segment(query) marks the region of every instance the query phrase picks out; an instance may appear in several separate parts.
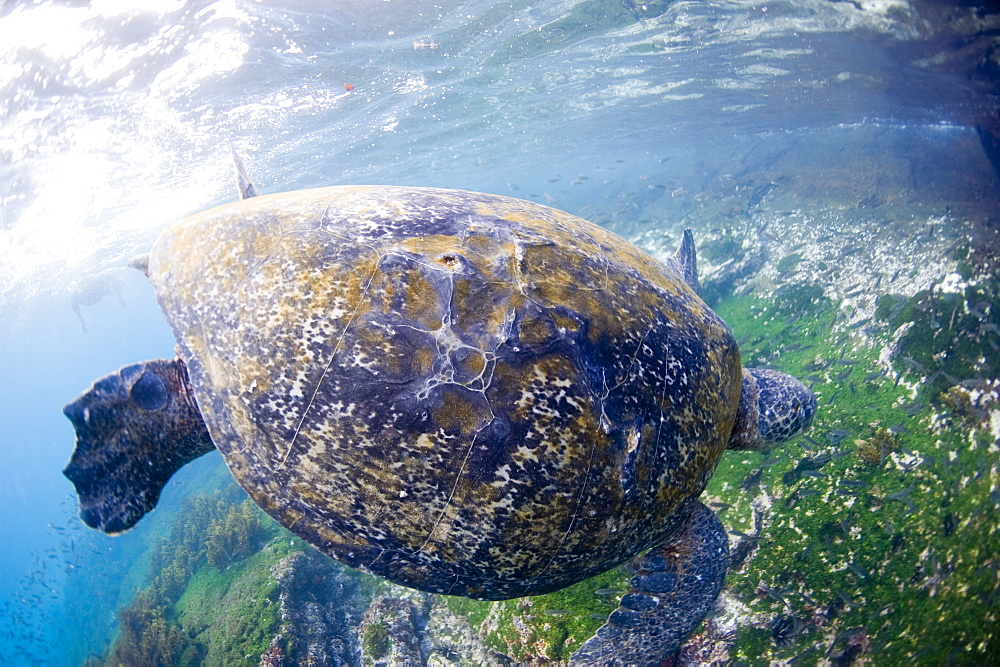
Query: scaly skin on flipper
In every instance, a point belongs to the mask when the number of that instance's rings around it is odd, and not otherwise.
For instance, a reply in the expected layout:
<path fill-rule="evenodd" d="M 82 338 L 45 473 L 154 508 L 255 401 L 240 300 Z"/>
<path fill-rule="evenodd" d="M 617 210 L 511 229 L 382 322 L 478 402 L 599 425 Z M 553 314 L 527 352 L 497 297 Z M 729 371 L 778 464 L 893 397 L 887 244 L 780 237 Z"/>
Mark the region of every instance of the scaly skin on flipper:
<path fill-rule="evenodd" d="M 674 539 L 637 559 L 637 570 L 630 580 L 630 589 L 621 599 L 619 608 L 611 614 L 607 622 L 572 655 L 570 664 L 574 666 L 656 664 L 674 655 L 710 610 L 722 588 L 728 564 L 728 537 L 716 515 L 696 500 L 686 522 Z"/>
<path fill-rule="evenodd" d="M 72 422 L 77 434 L 76 448 L 63 474 L 72 481 L 79 497 L 81 518 L 87 525 L 112 534 L 127 530 L 156 505 L 162 488 L 177 469 L 214 448 L 190 389 L 184 364 L 179 359 L 167 360 L 159 359 L 127 366 L 95 382 L 91 388 L 64 408 L 64 413 Z"/>

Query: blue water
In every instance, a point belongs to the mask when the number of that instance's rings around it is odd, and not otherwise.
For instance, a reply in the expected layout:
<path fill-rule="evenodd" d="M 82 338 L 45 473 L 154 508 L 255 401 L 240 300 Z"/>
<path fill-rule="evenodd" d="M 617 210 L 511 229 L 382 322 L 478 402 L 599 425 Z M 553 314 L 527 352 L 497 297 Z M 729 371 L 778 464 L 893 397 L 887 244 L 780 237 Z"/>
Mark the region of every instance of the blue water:
<path fill-rule="evenodd" d="M 963 179 L 989 183 L 991 167 L 974 130 L 998 104 L 994 68 L 980 66 L 990 43 L 973 7 L 952 8 L 891 0 L 756 2 L 520 1 L 349 0 L 335 3 L 223 1 L 95 2 L 4 2 L 0 13 L 0 402 L 0 664 L 77 664 L 112 632 L 122 580 L 106 580 L 107 618 L 72 619 L 59 615 L 67 574 L 107 558 L 126 559 L 155 526 L 113 540 L 79 527 L 69 483 L 59 474 L 72 449 L 73 433 L 60 408 L 102 374 L 136 360 L 171 355 L 173 341 L 141 274 L 125 267 L 170 220 L 235 198 L 229 146 L 240 149 L 262 192 L 347 183 L 389 183 L 470 189 L 534 199 L 600 222 L 655 249 L 673 244 L 680 225 L 725 226 L 711 220 L 711 200 L 731 182 L 735 191 L 767 169 L 765 180 L 830 179 L 832 190 L 876 163 L 913 162 L 908 208 L 914 230 L 941 214 L 940 200 L 963 203 L 962 216 L 987 218 L 991 194 L 961 192 Z M 98 303 L 71 309 L 72 295 L 84 293 L 97 277 L 114 286 Z M 167 490 L 160 513 L 203 473 L 195 471 Z M 872 178 L 872 189 L 885 198 L 897 194 L 898 183 Z M 799 200 L 800 207 L 828 210 L 838 202 Z M 95 639 L 85 652 L 69 627 Z M 867 148 L 871 164 L 850 162 Z"/>

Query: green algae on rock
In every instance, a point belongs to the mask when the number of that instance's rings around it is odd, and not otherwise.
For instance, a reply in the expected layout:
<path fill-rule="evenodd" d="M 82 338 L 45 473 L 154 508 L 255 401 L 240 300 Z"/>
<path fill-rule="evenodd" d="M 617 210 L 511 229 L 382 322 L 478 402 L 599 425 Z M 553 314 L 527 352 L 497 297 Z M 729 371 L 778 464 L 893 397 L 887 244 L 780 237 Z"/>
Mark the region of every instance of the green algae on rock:
<path fill-rule="evenodd" d="M 820 310 L 790 323 L 774 297 L 727 298 L 715 306 L 744 341 L 746 356 L 763 355 L 787 371 L 811 377 L 822 407 L 810 438 L 800 439 L 801 455 L 781 457 L 763 468 L 759 484 L 769 498 L 768 527 L 748 565 L 728 576 L 727 587 L 748 606 L 735 636 L 724 639 L 729 657 L 754 664 L 776 660 L 865 655 L 876 661 L 946 661 L 958 655 L 987 657 L 998 651 L 996 596 L 1000 590 L 992 558 L 1000 551 L 997 445 L 1000 429 L 987 418 L 991 399 L 982 397 L 977 420 L 964 419 L 948 402 L 937 402 L 948 363 L 960 363 L 967 341 L 987 342 L 978 372 L 998 372 L 986 338 L 1000 301 L 989 275 L 972 282 L 975 302 L 951 302 L 946 312 L 934 288 L 910 303 L 932 304 L 945 331 L 953 312 L 958 323 L 947 338 L 926 325 L 923 337 L 892 336 L 906 321 L 897 316 L 885 329 L 851 329 L 829 301 Z M 747 466 L 763 455 L 724 458 L 706 492 L 730 507 L 719 515 L 731 531 L 746 531 L 751 525 L 750 499 L 739 489 Z M 796 619 L 796 632 L 775 635 L 775 618 L 790 615 Z M 871 466 L 852 453 L 873 446 L 884 466 Z M 928 364 L 908 364 L 902 357 L 917 353 L 923 344 Z M 913 307 L 905 312 L 925 324 L 930 310 Z M 986 316 L 973 321 L 958 318 L 968 307 Z M 958 360 L 942 361 L 957 352 Z"/>
<path fill-rule="evenodd" d="M 743 541 L 747 554 L 740 568 L 732 570 L 718 608 L 686 646 L 685 656 L 723 656 L 754 665 L 800 657 L 805 663 L 836 657 L 886 661 L 944 662 L 954 656 L 988 657 L 1000 650 L 997 631 L 998 570 L 991 564 L 1000 550 L 998 526 L 1000 471 L 997 464 L 997 402 L 995 386 L 954 385 L 936 401 L 920 370 L 899 359 L 906 351 L 896 346 L 890 321 L 869 330 L 855 328 L 814 285 L 773 296 L 726 297 L 714 306 L 730 322 L 747 358 L 808 376 L 823 405 L 813 433 L 790 448 L 769 453 L 729 452 L 724 456 L 706 492 L 706 502 L 715 509 L 730 533 L 733 546 Z M 546 596 L 495 602 L 443 597 L 449 608 L 483 636 L 494 653 L 484 660 L 501 663 L 503 658 L 563 660 L 601 624 L 627 586 L 627 573 L 615 569 L 598 578 Z M 146 648 L 157 638 L 178 638 L 177 612 L 165 605 L 161 611 L 143 612 L 152 630 Z M 401 592 L 371 577 L 361 577 L 353 599 L 360 618 L 375 595 L 401 596 Z M 261 549 L 282 558 L 305 547 L 281 529 Z M 863 442 L 884 442 L 882 466 L 869 465 L 855 454 Z M 271 642 L 290 655 L 301 642 L 302 625 Z M 226 575 L 203 564 L 190 585 L 211 588 L 197 578 Z M 995 293 L 984 294 L 979 311 L 993 313 L 1000 307 Z M 186 646 L 176 655 L 207 656 L 209 645 Z M 457 656 L 468 650 L 462 642 L 448 644 Z M 194 599 L 184 583 L 177 598 Z M 173 539 L 199 540 L 179 530 Z M 207 644 L 225 639 L 201 635 Z"/>

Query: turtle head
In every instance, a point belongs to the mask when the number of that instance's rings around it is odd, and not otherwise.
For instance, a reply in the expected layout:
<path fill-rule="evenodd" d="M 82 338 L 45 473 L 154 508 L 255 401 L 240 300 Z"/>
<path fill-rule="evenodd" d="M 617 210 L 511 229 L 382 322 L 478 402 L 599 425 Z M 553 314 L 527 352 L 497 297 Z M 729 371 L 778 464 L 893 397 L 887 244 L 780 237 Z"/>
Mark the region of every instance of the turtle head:
<path fill-rule="evenodd" d="M 763 451 L 794 438 L 809 428 L 816 413 L 816 401 L 813 392 L 796 378 L 780 372 L 766 369 L 745 368 L 737 417 L 728 445 L 730 449 Z"/>

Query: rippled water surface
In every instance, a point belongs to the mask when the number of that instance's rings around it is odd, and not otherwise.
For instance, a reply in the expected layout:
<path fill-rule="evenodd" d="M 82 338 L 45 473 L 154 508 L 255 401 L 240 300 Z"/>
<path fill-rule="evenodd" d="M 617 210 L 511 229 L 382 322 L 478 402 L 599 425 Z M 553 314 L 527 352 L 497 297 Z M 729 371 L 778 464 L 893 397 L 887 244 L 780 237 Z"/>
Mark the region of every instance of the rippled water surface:
<path fill-rule="evenodd" d="M 215 456 L 198 462 L 168 487 L 158 511 L 131 533 L 112 539 L 80 527 L 70 484 L 59 474 L 73 447 L 73 432 L 60 409 L 94 379 L 128 362 L 171 355 L 174 342 L 142 275 L 127 266 L 171 220 L 236 198 L 229 146 L 237 147 L 262 192 L 339 184 L 403 184 L 475 190 L 535 200 L 608 226 L 660 259 L 673 252 L 683 228 L 692 227 L 700 249 L 703 295 L 731 323 L 748 360 L 807 376 L 826 410 L 809 442 L 787 446 L 780 464 L 734 458 L 743 471 L 730 485 L 724 463 L 711 499 L 729 506 L 744 473 L 769 469 L 743 492 L 747 505 L 762 492 L 775 507 L 767 521 L 788 541 L 809 479 L 832 475 L 826 503 L 868 494 L 816 527 L 798 550 L 842 549 L 840 556 L 796 562 L 772 541 L 730 585 L 735 599 L 754 605 L 733 628 L 731 660 L 788 659 L 803 650 L 809 664 L 841 654 L 984 661 L 996 655 L 997 566 L 1000 313 L 995 289 L 1000 151 L 997 92 L 1000 16 L 988 6 L 891 0 L 769 2 L 491 1 L 351 0 L 328 2 L 95 0 L 82 2 L 4 2 L 0 14 L 0 344 L 0 637 L 0 664 L 77 664 L 106 655 L 126 607 L 167 561 L 149 545 L 172 540 L 178 506 L 208 489 L 228 507 L 240 502 Z M 877 619 L 906 604 L 904 575 L 874 561 L 859 565 L 847 548 L 872 530 L 885 534 L 883 563 L 908 559 L 917 607 L 938 594 L 946 617 L 950 593 L 975 599 L 983 616 L 956 627 L 960 638 L 944 644 L 929 627 L 901 632 L 914 619 L 893 615 L 894 630 Z M 858 577 L 857 590 L 838 590 L 826 579 L 773 582 L 766 577 L 792 567 Z M 856 454 L 892 425 L 902 440 L 874 472 Z M 907 502 L 926 486 L 936 506 L 907 513 Z M 870 529 L 865 517 L 882 509 L 890 528 Z M 803 461 L 829 454 L 837 472 Z M 926 339 L 914 339 L 922 321 L 930 323 Z M 865 642 L 843 637 L 865 627 Z M 970 550 L 976 534 L 986 552 Z"/>

